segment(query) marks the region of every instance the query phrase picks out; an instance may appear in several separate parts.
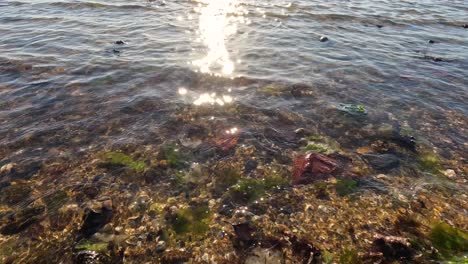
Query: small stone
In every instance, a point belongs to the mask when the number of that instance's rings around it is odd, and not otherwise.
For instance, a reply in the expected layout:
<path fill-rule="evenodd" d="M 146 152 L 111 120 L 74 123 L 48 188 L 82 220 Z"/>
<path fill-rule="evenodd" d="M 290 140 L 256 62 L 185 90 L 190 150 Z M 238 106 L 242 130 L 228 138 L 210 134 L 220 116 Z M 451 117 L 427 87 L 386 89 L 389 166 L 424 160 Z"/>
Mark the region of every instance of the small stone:
<path fill-rule="evenodd" d="M 120 40 L 119 40 L 115 42 L 115 44 L 119 45 L 123 45 L 126 43 L 124 41 Z"/>
<path fill-rule="evenodd" d="M 430 44 L 434 44 L 436 42 L 433 40 L 429 40 L 428 43 Z"/>
<path fill-rule="evenodd" d="M 321 36 L 320 38 L 320 42 L 327 42 L 329 40 L 328 37 L 324 36 Z"/>
<path fill-rule="evenodd" d="M 13 163 L 9 163 L 4 165 L 0 168 L 0 173 L 4 174 L 3 173 L 7 174 L 11 172 L 14 168 L 15 164 Z"/>
<path fill-rule="evenodd" d="M 247 173 L 249 173 L 253 171 L 257 168 L 258 164 L 258 162 L 254 160 L 250 159 L 252 160 L 248 160 L 245 164 L 244 167 L 244 171 Z"/>
<path fill-rule="evenodd" d="M 468 24 L 464 24 L 463 27 L 464 28 L 468 28 Z"/>
<path fill-rule="evenodd" d="M 444 175 L 449 178 L 454 178 L 456 177 L 456 173 L 455 172 L 453 169 L 448 169 L 444 171 Z"/>
<path fill-rule="evenodd" d="M 384 26 L 382 25 L 376 25 L 376 27 L 381 28 Z"/>
<path fill-rule="evenodd" d="M 160 253 L 165 251 L 166 249 L 166 242 L 164 241 L 158 241 L 157 245 L 156 246 L 156 252 Z"/>

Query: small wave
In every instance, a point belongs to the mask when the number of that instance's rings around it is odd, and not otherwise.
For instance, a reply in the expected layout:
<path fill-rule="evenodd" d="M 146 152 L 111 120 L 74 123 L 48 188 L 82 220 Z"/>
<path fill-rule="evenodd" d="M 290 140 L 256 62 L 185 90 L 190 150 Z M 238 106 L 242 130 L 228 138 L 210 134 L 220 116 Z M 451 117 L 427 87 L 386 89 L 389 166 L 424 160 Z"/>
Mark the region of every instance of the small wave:
<path fill-rule="evenodd" d="M 127 9 L 151 9 L 151 7 L 144 5 L 113 5 L 101 3 L 93 2 L 82 2 L 78 3 L 60 2 L 52 2 L 47 4 L 58 7 L 73 9 L 95 8 L 106 8 Z"/>

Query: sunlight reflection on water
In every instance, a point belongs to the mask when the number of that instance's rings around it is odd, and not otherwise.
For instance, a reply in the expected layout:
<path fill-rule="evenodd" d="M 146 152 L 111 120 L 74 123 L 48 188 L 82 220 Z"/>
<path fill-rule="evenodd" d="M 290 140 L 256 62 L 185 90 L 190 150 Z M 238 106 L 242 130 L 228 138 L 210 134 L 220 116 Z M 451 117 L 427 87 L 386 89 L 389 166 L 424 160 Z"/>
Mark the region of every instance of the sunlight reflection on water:
<path fill-rule="evenodd" d="M 199 27 L 197 31 L 199 38 L 198 40 L 206 46 L 207 50 L 206 56 L 198 60 L 192 61 L 193 65 L 197 66 L 201 72 L 229 76 L 235 71 L 235 65 L 230 55 L 226 46 L 226 40 L 237 32 L 237 23 L 246 23 L 243 9 L 239 5 L 238 0 L 200 0 L 198 6 L 194 9 L 199 15 Z"/>

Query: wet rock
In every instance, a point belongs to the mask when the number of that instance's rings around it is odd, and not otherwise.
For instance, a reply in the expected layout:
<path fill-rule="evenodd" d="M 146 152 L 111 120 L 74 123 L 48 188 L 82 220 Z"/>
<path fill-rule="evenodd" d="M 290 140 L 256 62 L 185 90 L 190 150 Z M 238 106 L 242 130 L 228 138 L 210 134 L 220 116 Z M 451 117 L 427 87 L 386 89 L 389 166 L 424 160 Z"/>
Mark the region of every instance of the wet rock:
<path fill-rule="evenodd" d="M 3 165 L 0 169 L 0 175 L 5 174 L 11 173 L 11 172 L 14 168 L 16 164 L 12 163 L 10 163 Z"/>
<path fill-rule="evenodd" d="M 161 253 L 165 251 L 166 249 L 166 242 L 164 241 L 158 241 L 158 242 L 155 249 L 157 253 Z"/>
<path fill-rule="evenodd" d="M 429 45 L 430 44 L 434 44 L 436 42 L 433 40 L 428 40 Z"/>
<path fill-rule="evenodd" d="M 337 108 L 339 110 L 348 114 L 355 116 L 362 116 L 367 114 L 367 112 L 364 106 L 363 105 L 359 105 L 351 104 L 340 103 Z"/>
<path fill-rule="evenodd" d="M 299 239 L 296 237 L 291 237 L 290 240 L 292 244 L 292 248 L 294 255 L 298 256 L 302 261 L 303 264 L 314 263 L 318 263 L 321 253 L 320 249 L 317 248 L 307 241 L 303 239 Z"/>
<path fill-rule="evenodd" d="M 251 223 L 247 222 L 246 223 L 242 223 L 234 225 L 233 225 L 235 236 L 236 239 L 242 242 L 247 243 L 254 241 L 255 229 Z"/>
<path fill-rule="evenodd" d="M 329 40 L 328 37 L 324 36 L 321 36 L 320 38 L 320 42 L 327 42 Z"/>
<path fill-rule="evenodd" d="M 252 160 L 249 160 L 245 163 L 244 168 L 245 173 L 249 173 L 253 171 L 257 168 L 258 164 L 258 162 L 254 160 L 250 159 Z"/>
<path fill-rule="evenodd" d="M 436 62 L 441 62 L 445 61 L 444 59 L 440 57 L 436 57 L 428 55 L 426 55 L 425 54 L 424 59 L 429 60 Z"/>
<path fill-rule="evenodd" d="M 392 154 L 367 154 L 363 156 L 370 165 L 376 170 L 386 172 L 392 169 L 399 167 L 400 163 L 400 161 L 398 157 Z"/>
<path fill-rule="evenodd" d="M 329 176 L 330 173 L 337 169 L 338 165 L 337 161 L 325 155 L 316 153 L 311 153 L 304 156 L 299 156 L 295 158 L 293 166 L 293 183 L 296 184 L 304 183 L 319 179 L 323 179 Z"/>
<path fill-rule="evenodd" d="M 463 27 L 464 28 L 468 28 L 468 24 L 464 24 Z"/>
<path fill-rule="evenodd" d="M 390 261 L 409 261 L 413 258 L 415 254 L 415 250 L 411 248 L 410 243 L 405 238 L 390 236 L 376 236 L 376 238 L 372 244 L 371 251 L 372 255 L 382 256 L 385 260 Z"/>
<path fill-rule="evenodd" d="M 121 40 L 117 40 L 116 42 L 115 40 L 115 44 L 120 45 L 124 45 L 125 43 L 125 42 Z"/>
<path fill-rule="evenodd" d="M 382 25 L 376 25 L 377 28 L 382 28 L 384 26 Z"/>
<path fill-rule="evenodd" d="M 83 223 L 79 231 L 78 240 L 85 238 L 89 238 L 108 223 L 111 221 L 113 214 L 112 201 L 109 199 L 104 199 L 100 201 L 95 201 L 86 208 Z"/>

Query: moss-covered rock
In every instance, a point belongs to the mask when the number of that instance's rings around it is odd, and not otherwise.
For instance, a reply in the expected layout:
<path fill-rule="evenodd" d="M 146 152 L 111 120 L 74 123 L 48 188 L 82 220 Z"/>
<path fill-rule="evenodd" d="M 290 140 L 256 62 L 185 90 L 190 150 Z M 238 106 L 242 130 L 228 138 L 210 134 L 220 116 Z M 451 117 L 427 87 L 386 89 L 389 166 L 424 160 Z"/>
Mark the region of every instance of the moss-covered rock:
<path fill-rule="evenodd" d="M 418 158 L 419 166 L 425 171 L 430 172 L 436 174 L 441 173 L 442 169 L 441 165 L 441 161 L 439 157 L 434 153 L 428 152 L 424 153 L 422 153 Z"/>

